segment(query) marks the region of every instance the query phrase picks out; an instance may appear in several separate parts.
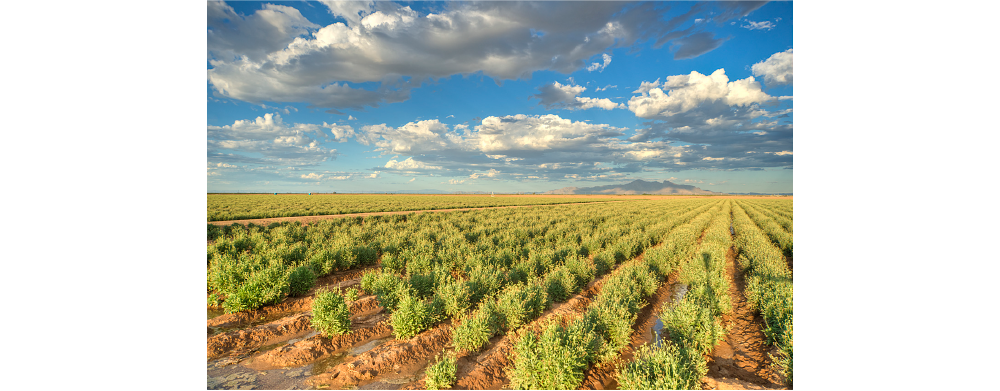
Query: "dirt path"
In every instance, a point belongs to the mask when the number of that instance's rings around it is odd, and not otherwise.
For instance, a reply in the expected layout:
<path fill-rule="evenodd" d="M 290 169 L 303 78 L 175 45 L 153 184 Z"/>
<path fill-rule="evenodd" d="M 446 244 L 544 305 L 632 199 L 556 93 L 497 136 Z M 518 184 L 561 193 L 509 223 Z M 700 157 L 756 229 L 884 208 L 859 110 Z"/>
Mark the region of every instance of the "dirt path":
<path fill-rule="evenodd" d="M 708 374 L 702 379 L 703 389 L 788 389 L 780 383 L 780 376 L 771 369 L 771 361 L 768 355 L 770 349 L 763 334 L 761 317 L 750 310 L 743 293 L 745 288 L 744 276 L 737 271 L 735 263 L 736 251 L 732 247 L 727 255 L 727 276 L 730 280 L 729 291 L 733 310 L 732 314 L 723 314 L 723 323 L 727 325 L 726 340 L 719 343 L 711 354 Z"/>
<path fill-rule="evenodd" d="M 627 201 L 593 201 L 591 202 L 559 203 L 555 204 L 502 206 L 492 207 L 459 208 L 447 209 L 419 210 L 375 212 L 356 213 L 329 215 L 307 216 L 283 217 L 219 221 L 211 221 L 207 223 L 211 224 L 227 226 L 235 223 L 244 225 L 252 223 L 256 225 L 267 225 L 274 223 L 297 221 L 303 224 L 309 224 L 323 220 L 354 217 L 376 216 L 383 215 L 393 215 L 430 212 L 435 213 L 491 209 L 514 208 L 523 208 L 553 206 L 580 205 L 625 202 Z"/>

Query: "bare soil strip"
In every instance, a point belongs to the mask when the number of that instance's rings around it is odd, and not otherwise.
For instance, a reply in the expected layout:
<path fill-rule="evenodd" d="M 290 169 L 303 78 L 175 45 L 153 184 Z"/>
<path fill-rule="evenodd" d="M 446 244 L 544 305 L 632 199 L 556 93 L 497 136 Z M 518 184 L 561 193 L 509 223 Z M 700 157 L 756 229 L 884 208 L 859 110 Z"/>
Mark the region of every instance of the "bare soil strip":
<path fill-rule="evenodd" d="M 773 371 L 768 353 L 772 347 L 767 345 L 762 330 L 763 319 L 749 308 L 744 295 L 745 283 L 744 275 L 738 272 L 735 265 L 736 251 L 732 247 L 727 255 L 727 275 L 730 280 L 729 291 L 733 310 L 732 314 L 723 314 L 723 321 L 727 326 L 727 333 L 725 341 L 719 343 L 711 354 L 708 374 L 702 379 L 703 389 L 788 389 L 781 384 L 780 375 Z"/>
<path fill-rule="evenodd" d="M 398 369 L 420 359 L 426 359 L 441 351 L 451 341 L 452 327 L 450 323 L 443 323 L 408 340 L 393 340 L 385 343 L 369 351 L 356 356 L 352 361 L 343 363 L 324 373 L 311 378 L 307 382 L 316 387 L 340 389 L 346 387 L 358 387 L 374 381 L 376 377 Z"/>
<path fill-rule="evenodd" d="M 541 206 L 580 205 L 614 202 L 626 202 L 624 201 L 594 201 L 590 202 L 561 203 L 553 204 L 531 205 L 521 205 L 486 207 L 421 210 L 354 213 L 330 215 L 306 216 L 284 217 L 253 219 L 234 220 L 222 221 L 210 221 L 209 224 L 228 226 L 234 224 L 244 224 L 267 225 L 274 223 L 297 221 L 303 224 L 309 224 L 324 220 L 341 218 L 405 214 L 431 212 L 436 213 L 490 209 L 513 208 L 527 208 Z"/>
<path fill-rule="evenodd" d="M 247 349 L 262 346 L 270 342 L 276 342 L 282 339 L 290 339 L 311 327 L 311 314 L 299 314 L 280 319 L 280 320 L 248 329 L 229 332 L 213 336 L 208 339 L 207 348 L 208 359 L 213 359 L 232 349 Z"/>
<path fill-rule="evenodd" d="M 326 356 L 335 354 L 341 351 L 372 340 L 391 336 L 392 329 L 382 316 L 382 321 L 377 322 L 373 325 L 363 325 L 357 328 L 352 325 L 352 331 L 346 334 L 329 338 L 318 334 L 298 342 L 268 351 L 256 357 L 250 362 L 244 365 L 250 368 L 260 370 L 279 368 L 304 366 Z"/>
<path fill-rule="evenodd" d="M 305 311 L 264 324 L 245 329 L 226 332 L 209 337 L 207 343 L 208 359 L 216 358 L 231 350 L 243 351 L 278 342 L 291 339 L 301 335 L 312 329 L 311 321 L 313 316 L 308 312 L 311 307 L 311 297 Z M 379 308 L 375 296 L 367 296 L 350 303 L 350 308 L 352 315 L 361 314 Z"/>

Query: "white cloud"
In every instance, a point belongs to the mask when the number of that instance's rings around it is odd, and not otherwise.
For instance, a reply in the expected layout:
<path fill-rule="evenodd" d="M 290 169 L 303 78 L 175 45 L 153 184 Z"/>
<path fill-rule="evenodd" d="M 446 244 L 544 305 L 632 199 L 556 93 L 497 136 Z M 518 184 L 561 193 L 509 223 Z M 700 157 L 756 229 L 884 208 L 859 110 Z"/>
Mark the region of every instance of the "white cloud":
<path fill-rule="evenodd" d="M 612 59 L 611 55 L 604 53 L 602 54 L 603 60 L 603 64 L 595 62 L 591 64 L 591 65 L 587 67 L 587 71 L 592 72 L 598 69 L 601 73 L 609 65 Z"/>
<path fill-rule="evenodd" d="M 330 129 L 331 133 L 337 141 L 341 143 L 345 142 L 350 138 L 355 136 L 356 134 L 354 130 L 350 125 L 346 125 L 328 124 L 325 121 L 322 126 Z"/>
<path fill-rule="evenodd" d="M 587 97 L 578 97 L 578 95 L 586 90 L 586 87 L 571 84 L 563 85 L 554 81 L 551 85 L 547 84 L 538 88 L 540 92 L 532 97 L 539 99 L 541 104 L 547 109 L 560 108 L 572 110 L 584 110 L 594 108 L 599 108 L 607 110 L 612 110 L 618 108 L 625 109 L 626 105 L 613 102 L 609 99 L 605 98 L 600 99 Z"/>
<path fill-rule="evenodd" d="M 375 1 L 363 1 L 323 0 L 322 3 L 328 7 L 330 13 L 346 20 L 349 27 L 359 25 L 363 17 L 373 12 L 375 5 Z"/>
<path fill-rule="evenodd" d="M 763 77 L 764 82 L 769 86 L 784 85 L 793 85 L 793 49 L 785 50 L 787 51 L 775 53 L 766 60 L 755 64 L 751 68 L 754 75 L 759 77 Z"/>
<path fill-rule="evenodd" d="M 413 178 L 412 178 L 408 181 L 406 182 L 414 182 L 417 178 L 415 177 Z"/>
<path fill-rule="evenodd" d="M 617 89 L 618 86 L 616 85 L 606 85 L 605 87 L 601 87 L 595 88 L 595 91 L 602 91 L 607 90 L 611 88 Z"/>
<path fill-rule="evenodd" d="M 285 125 L 278 114 L 269 113 L 254 120 L 236 120 L 232 125 L 218 126 L 207 126 L 209 154 L 219 154 L 218 150 L 229 150 L 239 153 L 255 153 L 264 157 L 256 163 L 272 162 L 290 165 L 304 165 L 315 164 L 336 158 L 338 151 L 325 148 L 310 134 L 320 137 L 326 137 L 318 124 L 301 124 Z"/>
<path fill-rule="evenodd" d="M 673 30 L 680 22 L 661 23 L 670 8 L 648 3 L 625 8 L 618 2 L 593 2 L 584 7 L 569 2 L 489 2 L 449 3 L 438 12 L 425 14 L 391 2 L 356 1 L 352 2 L 326 1 L 329 11 L 347 21 L 323 26 L 312 24 L 293 8 L 269 4 L 249 16 L 236 15 L 227 4 L 219 2 L 209 2 L 210 52 L 218 54 L 211 59 L 207 77 L 215 95 L 258 104 L 264 102 L 304 102 L 342 115 L 341 109 L 362 109 L 409 99 L 411 89 L 430 79 L 479 73 L 499 82 L 529 77 L 533 72 L 547 70 L 568 74 L 588 67 L 588 60 L 600 54 L 603 62 L 590 64 L 589 70 L 603 70 L 610 62 L 609 49 L 631 46 L 640 41 L 655 41 L 658 45 L 682 36 Z M 691 52 L 686 47 L 721 41 L 695 35 L 688 37 L 678 52 Z M 349 83 L 377 83 L 362 88 Z M 236 22 L 225 24 L 225 18 Z"/>
<path fill-rule="evenodd" d="M 447 118 L 445 119 L 449 118 L 453 118 L 456 116 L 452 115 L 449 115 L 445 117 Z"/>
<path fill-rule="evenodd" d="M 384 168 L 405 171 L 436 169 L 438 170 L 442 168 L 439 166 L 430 165 L 417 161 L 411 157 L 402 161 L 398 161 L 394 159 L 387 162 Z"/>
<path fill-rule="evenodd" d="M 777 26 L 769 21 L 756 22 L 752 21 L 748 21 L 747 20 L 748 24 L 739 26 L 742 28 L 745 28 L 751 30 L 769 30 Z"/>
<path fill-rule="evenodd" d="M 656 118 L 667 119 L 673 116 L 695 110 L 714 103 L 720 103 L 730 106 L 745 106 L 769 101 L 773 98 L 762 91 L 758 82 L 751 77 L 730 82 L 722 68 L 707 76 L 694 71 L 687 75 L 668 76 L 666 81 L 662 85 L 657 82 L 650 83 L 644 82 L 636 92 L 643 95 L 634 96 L 629 100 L 628 109 L 639 117 L 650 119 Z"/>
<path fill-rule="evenodd" d="M 348 120 L 356 120 L 355 116 L 354 118 L 353 116 L 354 115 L 349 115 Z"/>

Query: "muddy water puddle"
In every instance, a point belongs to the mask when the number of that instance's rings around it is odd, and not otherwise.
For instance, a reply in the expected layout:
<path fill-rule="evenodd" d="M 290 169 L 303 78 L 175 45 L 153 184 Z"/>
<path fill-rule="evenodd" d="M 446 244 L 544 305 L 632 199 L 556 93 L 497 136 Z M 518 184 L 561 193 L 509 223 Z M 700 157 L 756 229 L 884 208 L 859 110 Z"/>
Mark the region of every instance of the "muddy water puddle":
<path fill-rule="evenodd" d="M 212 336 L 221 333 L 238 330 L 247 329 L 275 321 L 287 317 L 301 313 L 301 311 L 286 311 L 263 316 L 246 322 L 242 322 L 236 326 L 219 327 L 207 326 L 213 332 L 208 336 Z M 225 313 L 213 316 L 211 315 L 213 310 L 209 309 L 209 319 L 220 316 Z"/>

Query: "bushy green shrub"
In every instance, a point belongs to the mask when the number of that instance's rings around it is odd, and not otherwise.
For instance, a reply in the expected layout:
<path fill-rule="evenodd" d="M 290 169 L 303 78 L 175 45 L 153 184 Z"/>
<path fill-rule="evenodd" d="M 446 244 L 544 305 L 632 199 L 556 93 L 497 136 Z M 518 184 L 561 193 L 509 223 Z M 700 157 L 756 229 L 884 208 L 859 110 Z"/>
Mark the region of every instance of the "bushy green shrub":
<path fill-rule="evenodd" d="M 381 265 L 383 270 L 395 274 L 403 274 L 405 265 L 404 261 L 401 257 L 394 255 L 390 253 L 382 254 Z"/>
<path fill-rule="evenodd" d="M 359 296 L 359 291 L 355 288 L 349 288 L 344 295 L 345 299 L 349 302 L 351 302 L 357 300 Z"/>
<path fill-rule="evenodd" d="M 534 283 L 528 285 L 520 284 L 508 287 L 497 297 L 497 306 L 503 320 L 503 328 L 509 331 L 518 329 L 529 321 L 535 318 L 543 312 L 547 306 L 547 295 L 540 285 Z"/>
<path fill-rule="evenodd" d="M 436 285 L 436 275 L 432 272 L 425 274 L 411 274 L 408 281 L 410 285 L 414 290 L 419 298 L 426 298 L 433 295 Z"/>
<path fill-rule="evenodd" d="M 620 389 L 644 390 L 688 390 L 701 388 L 701 379 L 707 372 L 707 367 L 704 359 L 694 348 L 684 347 L 678 347 L 672 343 L 668 342 L 656 346 L 647 344 L 641 345 L 636 352 L 633 361 L 623 365 L 618 366 L 618 381 Z"/>
<path fill-rule="evenodd" d="M 376 296 L 380 306 L 391 312 L 395 310 L 402 296 L 408 292 L 411 288 L 408 283 L 398 276 L 393 274 L 378 271 L 376 272 L 369 272 L 362 276 L 361 285 L 363 290 Z"/>
<path fill-rule="evenodd" d="M 512 358 L 514 365 L 508 372 L 511 387 L 515 389 L 576 389 L 582 384 L 585 369 L 593 362 L 601 341 L 593 329 L 593 325 L 584 320 L 578 320 L 563 328 L 557 320 L 549 323 L 540 336 L 536 337 L 530 330 L 524 333 L 514 346 Z"/>
<path fill-rule="evenodd" d="M 595 268 L 595 276 L 602 276 L 610 271 L 614 268 L 615 262 L 613 253 L 608 251 L 602 251 L 594 254 L 593 261 Z"/>
<path fill-rule="evenodd" d="M 330 291 L 325 289 L 318 292 L 312 304 L 312 324 L 314 329 L 328 337 L 335 335 L 341 335 L 350 331 L 350 309 L 340 291 Z"/>
<path fill-rule="evenodd" d="M 596 277 L 596 269 L 593 263 L 584 258 L 576 256 L 567 258 L 564 264 L 573 277 L 573 289 L 570 290 L 577 293 L 592 280 Z"/>
<path fill-rule="evenodd" d="M 725 331 L 719 319 L 713 316 L 712 309 L 700 306 L 686 297 L 671 307 L 670 303 L 665 303 L 660 316 L 663 323 L 663 332 L 668 334 L 672 340 L 681 346 L 689 346 L 704 354 L 710 353 L 718 342 L 724 339 Z"/>
<path fill-rule="evenodd" d="M 444 358 L 437 356 L 435 360 L 436 362 L 428 367 L 426 371 L 425 384 L 426 389 L 431 390 L 437 390 L 450 388 L 455 383 L 457 368 L 456 364 L 457 360 L 454 352 L 446 354 Z"/>
<path fill-rule="evenodd" d="M 279 263 L 274 263 L 263 269 L 250 275 L 246 281 L 237 286 L 225 291 L 226 299 L 223 306 L 227 313 L 232 313 L 259 308 L 263 306 L 280 302 L 288 292 L 289 288 L 288 277 L 285 271 L 285 267 Z"/>
<path fill-rule="evenodd" d="M 344 265 L 344 269 L 357 265 L 361 266 L 372 265 L 376 263 L 378 259 L 378 250 L 367 245 L 355 246 L 353 250 L 354 258 L 354 262 L 350 265 Z"/>
<path fill-rule="evenodd" d="M 446 282 L 434 293 L 439 297 L 444 306 L 444 312 L 448 317 L 455 318 L 459 317 L 465 314 L 470 307 L 470 289 L 466 281 L 450 279 L 450 275 Z"/>
<path fill-rule="evenodd" d="M 492 336 L 498 333 L 502 319 L 501 315 L 492 300 L 486 300 L 481 304 L 479 308 L 470 315 L 464 318 L 462 322 L 456 326 L 453 332 L 453 341 L 455 348 L 467 351 L 476 352 L 480 350 Z"/>
<path fill-rule="evenodd" d="M 398 308 L 391 314 L 391 322 L 396 339 L 408 339 L 427 329 L 436 322 L 433 309 L 431 305 L 422 301 L 410 293 L 404 295 L 399 302 Z"/>
<path fill-rule="evenodd" d="M 547 295 L 552 302 L 563 302 L 569 297 L 570 293 L 567 283 L 572 277 L 565 268 L 561 267 L 546 274 L 544 281 Z"/>
<path fill-rule="evenodd" d="M 487 295 L 497 292 L 506 284 L 506 274 L 504 270 L 488 264 L 474 268 L 469 272 L 471 295 L 470 299 L 472 303 L 478 303 L 484 299 Z"/>
<path fill-rule="evenodd" d="M 289 292 L 290 296 L 299 296 L 308 292 L 315 284 L 317 278 L 312 269 L 308 266 L 300 266 L 300 267 L 293 269 L 289 276 Z"/>

